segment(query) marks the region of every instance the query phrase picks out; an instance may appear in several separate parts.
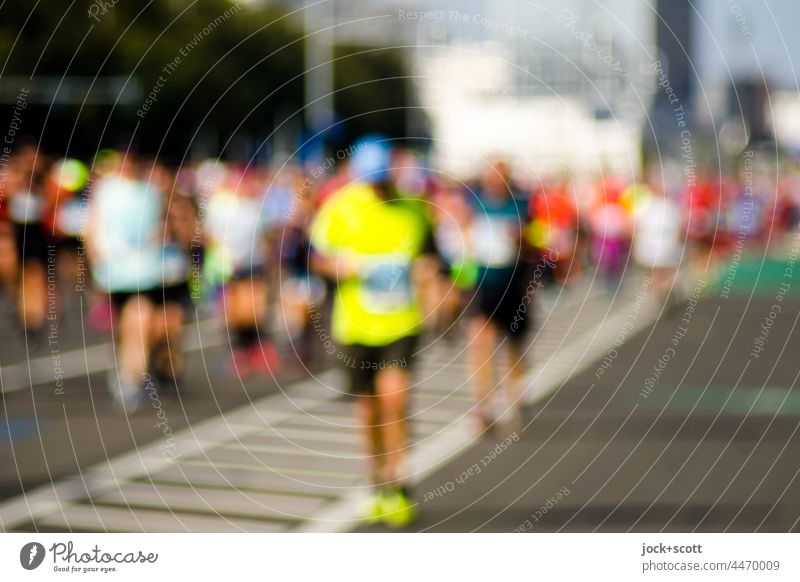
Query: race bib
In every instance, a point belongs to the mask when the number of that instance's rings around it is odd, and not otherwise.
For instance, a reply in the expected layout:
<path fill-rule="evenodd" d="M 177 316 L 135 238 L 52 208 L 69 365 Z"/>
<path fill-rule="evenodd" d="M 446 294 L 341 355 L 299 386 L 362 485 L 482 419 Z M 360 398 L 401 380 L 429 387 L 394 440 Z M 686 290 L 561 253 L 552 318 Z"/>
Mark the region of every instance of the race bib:
<path fill-rule="evenodd" d="M 413 302 L 413 292 L 411 278 L 411 257 L 403 254 L 392 254 L 388 255 L 371 256 L 365 260 L 360 270 L 360 297 L 363 307 L 369 312 L 379 314 L 391 313 L 401 311 L 411 306 Z"/>
<path fill-rule="evenodd" d="M 511 228 L 508 220 L 485 217 L 477 219 L 473 227 L 473 250 L 475 257 L 479 264 L 489 267 L 504 267 L 515 263 L 518 248 L 515 240 L 511 233 Z"/>
<path fill-rule="evenodd" d="M 64 235 L 76 237 L 80 234 L 82 225 L 85 219 L 81 201 L 76 199 L 72 199 L 60 205 L 57 218 L 57 227 Z"/>

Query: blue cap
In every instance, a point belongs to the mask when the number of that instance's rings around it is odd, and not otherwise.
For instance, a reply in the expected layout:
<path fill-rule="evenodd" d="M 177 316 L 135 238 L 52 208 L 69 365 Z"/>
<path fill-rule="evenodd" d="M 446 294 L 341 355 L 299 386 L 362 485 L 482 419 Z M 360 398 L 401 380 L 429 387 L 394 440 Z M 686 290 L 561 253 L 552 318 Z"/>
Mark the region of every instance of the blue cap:
<path fill-rule="evenodd" d="M 373 184 L 384 182 L 388 179 L 391 162 L 391 148 L 384 136 L 370 135 L 362 138 L 353 145 L 353 151 L 350 162 L 350 175 L 353 180 Z"/>

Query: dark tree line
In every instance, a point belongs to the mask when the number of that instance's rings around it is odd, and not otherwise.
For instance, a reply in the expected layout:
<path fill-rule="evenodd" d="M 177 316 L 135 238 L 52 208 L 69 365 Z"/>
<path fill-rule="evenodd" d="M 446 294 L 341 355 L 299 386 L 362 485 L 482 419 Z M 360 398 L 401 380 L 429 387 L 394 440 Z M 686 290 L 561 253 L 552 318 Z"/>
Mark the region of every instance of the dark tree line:
<path fill-rule="evenodd" d="M 283 147 L 292 147 L 302 131 L 304 45 L 299 17 L 288 17 L 275 6 L 236 4 L 228 0 L 156 0 L 146 3 L 129 0 L 78 0 L 72 3 L 43 0 L 37 3 L 0 2 L 0 86 L 3 98 L 1 123 L 10 116 L 13 105 L 8 97 L 25 85 L 35 87 L 23 121 L 24 133 L 50 151 L 68 151 L 75 156 L 90 155 L 99 148 L 132 142 L 141 150 L 176 160 L 191 154 L 251 155 L 284 120 Z M 406 95 L 402 60 L 389 51 L 359 53 L 336 63 L 336 87 L 347 87 L 369 79 L 390 78 L 339 91 L 335 100 L 339 119 L 358 115 L 366 111 L 404 106 Z M 405 130 L 403 113 L 399 110 L 358 117 L 344 125 L 335 138 L 341 142 L 367 130 L 402 135 Z M 35 92 L 48 80 L 58 81 L 66 79 L 53 104 Z M 85 88 L 95 76 L 99 79 L 88 104 L 74 103 L 85 95 Z M 115 92 L 121 97 L 119 103 L 94 102 Z M 102 87 L 109 77 L 119 78 L 111 89 Z M 273 145 L 272 139 L 261 150 L 266 156 Z M 360 52 L 348 46 L 349 53 Z"/>

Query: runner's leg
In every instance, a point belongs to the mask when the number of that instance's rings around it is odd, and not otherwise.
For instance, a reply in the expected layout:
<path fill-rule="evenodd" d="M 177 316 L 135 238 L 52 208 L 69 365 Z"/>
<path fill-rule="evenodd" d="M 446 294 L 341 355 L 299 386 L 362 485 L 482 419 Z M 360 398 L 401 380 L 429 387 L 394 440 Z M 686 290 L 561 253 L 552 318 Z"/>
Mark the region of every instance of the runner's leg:
<path fill-rule="evenodd" d="M 120 364 L 120 374 L 131 380 L 137 381 L 143 377 L 147 370 L 152 334 L 153 305 L 147 297 L 140 295 L 134 295 L 122 306 L 119 318 L 119 333 L 118 348 Z"/>
<path fill-rule="evenodd" d="M 520 411 L 523 404 L 522 400 L 524 392 L 524 378 L 525 370 L 524 351 L 525 353 L 524 343 L 521 338 L 512 336 L 508 342 L 510 365 L 508 380 L 506 384 L 506 395 L 511 416 L 509 424 L 515 429 L 520 428 Z"/>
<path fill-rule="evenodd" d="M 153 358 L 152 365 L 159 380 L 171 382 L 177 390 L 177 379 L 181 376 L 183 369 L 182 335 L 183 321 L 183 307 L 179 301 L 168 301 L 161 306 L 154 309 L 153 326 Z"/>
<path fill-rule="evenodd" d="M 370 482 L 374 487 L 379 487 L 384 484 L 385 464 L 385 453 L 378 398 L 372 395 L 358 395 L 355 401 L 356 413 L 362 433 L 362 441 L 365 447 L 364 451 L 367 457 L 367 469 Z"/>
<path fill-rule="evenodd" d="M 493 423 L 492 407 L 494 387 L 493 376 L 492 353 L 496 340 L 496 331 L 492 323 L 483 316 L 475 316 L 469 320 L 468 326 L 469 348 L 469 355 L 476 408 L 481 431 L 486 429 Z"/>
<path fill-rule="evenodd" d="M 19 308 L 20 318 L 26 330 L 37 332 L 43 329 L 47 303 L 46 290 L 47 282 L 44 264 L 38 261 L 30 261 L 23 262 L 21 277 L 21 291 L 19 295 Z"/>
<path fill-rule="evenodd" d="M 406 369 L 397 366 L 393 366 L 379 371 L 375 378 L 377 399 L 379 403 L 379 417 L 384 449 L 385 468 L 384 477 L 386 485 L 395 486 L 402 485 L 406 477 L 406 458 L 408 445 L 407 422 L 407 403 L 408 375 Z"/>

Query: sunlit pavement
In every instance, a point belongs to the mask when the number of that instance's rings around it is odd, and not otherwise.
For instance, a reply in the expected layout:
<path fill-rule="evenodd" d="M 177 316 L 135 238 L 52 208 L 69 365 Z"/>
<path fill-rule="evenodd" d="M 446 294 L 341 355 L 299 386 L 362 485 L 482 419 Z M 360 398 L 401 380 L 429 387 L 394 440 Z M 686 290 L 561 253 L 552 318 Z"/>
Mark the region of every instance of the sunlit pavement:
<path fill-rule="evenodd" d="M 224 331 L 216 321 L 193 322 L 185 329 L 186 344 L 189 349 L 185 379 L 180 400 L 174 393 L 162 391 L 158 400 L 146 401 L 137 413 L 127 418 L 112 407 L 107 388 L 107 374 L 115 365 L 109 336 L 92 330 L 80 317 L 80 306 L 76 304 L 58 319 L 55 333 L 34 344 L 16 330 L 4 304 L 2 342 L 4 347 L 0 369 L 3 399 L 0 421 L 0 494 L 5 498 L 40 484 L 50 482 L 164 436 L 164 430 L 176 431 L 202 419 L 217 415 L 222 411 L 277 390 L 276 382 L 270 378 L 256 377 L 244 380 L 232 379 L 225 367 L 230 351 Z"/>
<path fill-rule="evenodd" d="M 776 300 L 784 264 L 770 261 L 766 265 L 744 264 L 728 297 L 721 296 L 718 283 L 697 305 L 681 304 L 657 324 L 627 341 L 609 367 L 600 372 L 602 361 L 582 372 L 530 409 L 519 442 L 492 456 L 503 435 L 488 437 L 419 485 L 420 519 L 414 529 L 434 531 L 798 531 L 800 518 L 800 434 L 800 393 L 797 388 L 799 339 L 796 330 L 800 307 L 796 293 Z"/>
<path fill-rule="evenodd" d="M 463 340 L 436 341 L 426 348 L 414 388 L 411 463 L 420 517 L 413 529 L 426 531 L 751 530 L 785 531 L 798 528 L 796 429 L 800 400 L 791 389 L 796 373 L 793 328 L 800 304 L 791 294 L 782 300 L 783 314 L 773 320 L 764 349 L 754 358 L 753 345 L 774 302 L 774 286 L 768 278 L 721 298 L 716 283 L 709 284 L 702 299 L 677 305 L 652 326 L 660 307 L 642 299 L 642 278 L 631 277 L 617 294 L 587 283 L 565 294 L 543 296 L 539 325 L 531 337 L 528 406 L 521 431 L 504 426 L 478 439 L 474 436 Z M 46 383 L 31 391 L 15 390 L 5 395 L 12 439 L 1 444 L 6 491 L 19 489 L 18 470 L 28 493 L 0 504 L 3 530 L 80 531 L 340 531 L 358 528 L 358 509 L 368 491 L 361 478 L 364 464 L 349 404 L 340 394 L 341 379 L 333 372 L 300 381 L 230 380 L 224 371 L 224 331 L 188 331 L 217 347 L 193 351 L 189 387 L 180 400 L 165 396 L 160 405 L 173 437 L 164 436 L 157 408 L 136 413 L 128 423 L 107 405 L 101 371 L 87 377 L 71 379 L 60 396 Z M 32 488 L 47 479 L 48 468 L 56 487 Z"/>
<path fill-rule="evenodd" d="M 191 377 L 180 401 L 166 396 L 153 410 L 145 409 L 127 421 L 108 406 L 103 382 L 105 371 L 90 375 L 91 390 L 84 374 L 65 385 L 64 394 L 56 394 L 52 385 L 37 386 L 34 391 L 18 390 L 8 393 L 6 405 L 13 423 L 25 418 L 43 428 L 41 438 L 16 426 L 2 451 L 8 457 L 7 490 L 13 490 L 15 473 L 24 475 L 27 493 L 0 505 L 0 516 L 4 529 L 150 531 L 337 531 L 356 527 L 357 506 L 367 490 L 361 480 L 364 466 L 349 402 L 340 395 L 341 380 L 334 372 L 297 382 L 248 381 L 243 385 L 224 376 L 224 333 L 189 329 L 187 343 L 217 343 L 217 347 L 192 351 Z M 473 443 L 471 408 L 463 341 L 430 340 L 418 369 L 413 404 L 411 465 L 417 482 Z M 530 376 L 541 386 L 569 374 L 580 360 L 587 365 L 598 355 L 592 341 L 602 332 L 608 335 L 607 318 L 623 316 L 635 290 L 633 283 L 615 296 L 587 283 L 574 290 L 544 298 L 540 326 L 531 338 L 535 347 Z M 56 486 L 31 490 L 27 484 L 48 483 L 48 469 Z M 163 433 L 163 417 L 168 418 L 171 438 Z"/>

